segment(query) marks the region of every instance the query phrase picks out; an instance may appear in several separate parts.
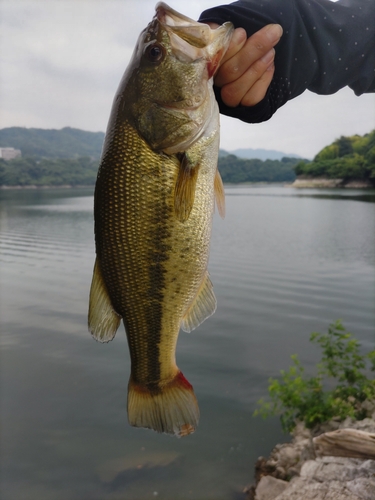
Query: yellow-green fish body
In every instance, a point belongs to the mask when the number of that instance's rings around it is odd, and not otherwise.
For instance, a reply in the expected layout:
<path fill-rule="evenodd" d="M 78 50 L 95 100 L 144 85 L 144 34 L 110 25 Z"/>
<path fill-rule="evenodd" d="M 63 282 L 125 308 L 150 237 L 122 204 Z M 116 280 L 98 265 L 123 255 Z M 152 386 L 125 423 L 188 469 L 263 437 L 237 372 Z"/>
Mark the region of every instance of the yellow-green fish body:
<path fill-rule="evenodd" d="M 95 190 L 95 234 L 97 255 L 90 294 L 89 327 L 94 337 L 103 343 L 113 339 L 122 317 L 126 330 L 131 359 L 131 375 L 128 392 L 128 415 L 130 424 L 178 435 L 185 435 L 194 431 L 199 419 L 199 410 L 192 387 L 179 370 L 175 360 L 176 344 L 180 327 L 190 332 L 215 311 L 216 301 L 207 270 L 215 191 L 219 210 L 223 211 L 223 190 L 217 167 L 219 140 L 218 112 L 212 89 L 212 75 L 229 40 L 231 28 L 226 26 L 214 31 L 175 12 L 164 4 L 158 4 L 155 18 L 141 35 L 131 63 L 121 83 L 114 101 Z"/>

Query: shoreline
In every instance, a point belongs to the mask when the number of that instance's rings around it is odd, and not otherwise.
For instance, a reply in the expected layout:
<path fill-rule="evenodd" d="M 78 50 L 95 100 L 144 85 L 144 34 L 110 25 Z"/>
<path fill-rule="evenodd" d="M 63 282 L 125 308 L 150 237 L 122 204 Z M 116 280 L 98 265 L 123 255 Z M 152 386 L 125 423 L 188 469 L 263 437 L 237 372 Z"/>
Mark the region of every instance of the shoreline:
<path fill-rule="evenodd" d="M 298 176 L 292 183 L 285 181 L 273 182 L 261 181 L 234 183 L 224 183 L 225 186 L 231 187 L 279 185 L 279 186 L 290 187 L 298 189 L 310 189 L 314 188 L 321 189 L 375 189 L 375 184 L 368 180 L 358 179 L 352 179 L 348 181 L 339 178 L 335 179 L 331 179 L 323 177 L 318 178 L 316 177 Z M 73 185 L 69 184 L 55 185 L 33 185 L 0 185 L 0 190 L 33 190 L 56 189 L 70 189 L 95 188 L 95 184 L 87 185 Z"/>
<path fill-rule="evenodd" d="M 90 188 L 94 189 L 95 185 L 94 184 L 90 185 L 73 185 L 66 184 L 62 185 L 40 185 L 42 186 L 34 185 L 17 185 L 13 186 L 3 185 L 0 186 L 0 190 L 27 190 L 50 189 L 75 189 Z"/>
<path fill-rule="evenodd" d="M 299 189 L 308 188 L 326 188 L 333 189 L 331 188 L 358 189 L 374 189 L 375 185 L 368 180 L 358 179 L 353 179 L 346 181 L 341 178 L 331 179 L 323 177 L 318 178 L 316 177 L 299 176 L 293 183 L 288 186 Z"/>
<path fill-rule="evenodd" d="M 314 429 L 307 429 L 302 423 L 298 423 L 292 434 L 292 441 L 275 445 L 268 458 L 259 457 L 255 465 L 255 483 L 246 487 L 244 491 L 246 500 L 313 500 L 324 500 L 328 497 L 340 500 L 367 500 L 375 498 L 369 494 L 375 491 L 375 438 L 375 401 L 367 401 L 367 417 L 362 420 L 353 420 L 349 417 L 341 422 L 335 419 L 324 424 L 320 424 Z M 331 453 L 325 451 L 313 442 L 321 435 L 331 436 L 337 433 L 344 432 L 353 429 L 365 434 L 372 443 L 366 451 L 370 453 L 359 458 L 355 453 L 345 451 L 345 446 L 339 445 L 340 451 L 331 449 Z M 351 443 L 350 449 L 354 448 Z"/>

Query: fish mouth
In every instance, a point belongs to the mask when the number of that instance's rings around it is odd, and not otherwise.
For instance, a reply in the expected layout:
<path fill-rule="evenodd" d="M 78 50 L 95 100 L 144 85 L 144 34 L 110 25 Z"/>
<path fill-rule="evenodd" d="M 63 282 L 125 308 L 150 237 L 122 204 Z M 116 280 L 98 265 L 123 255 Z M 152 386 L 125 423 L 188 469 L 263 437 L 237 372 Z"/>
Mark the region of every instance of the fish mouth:
<path fill-rule="evenodd" d="M 198 61 L 199 59 L 207 61 L 209 77 L 213 76 L 216 71 L 230 41 L 234 28 L 232 24 L 228 22 L 216 29 L 211 29 L 209 25 L 195 21 L 184 15 L 176 11 L 163 2 L 159 2 L 156 6 L 156 11 L 155 18 L 166 31 L 168 32 L 173 53 L 178 60 L 186 62 Z"/>
<path fill-rule="evenodd" d="M 159 2 L 155 7 L 156 13 L 156 17 L 161 24 L 169 31 L 171 31 L 194 47 L 199 48 L 203 48 L 210 44 L 211 38 L 210 34 L 211 28 L 207 25 L 196 21 L 176 11 L 163 2 Z"/>

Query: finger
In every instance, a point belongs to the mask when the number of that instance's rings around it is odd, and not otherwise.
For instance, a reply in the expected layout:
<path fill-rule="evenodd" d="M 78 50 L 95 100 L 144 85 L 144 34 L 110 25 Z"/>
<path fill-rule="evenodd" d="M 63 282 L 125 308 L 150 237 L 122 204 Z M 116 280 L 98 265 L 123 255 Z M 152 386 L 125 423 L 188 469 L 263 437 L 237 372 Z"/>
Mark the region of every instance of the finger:
<path fill-rule="evenodd" d="M 245 29 L 241 28 L 236 28 L 233 33 L 229 46 L 221 62 L 221 64 L 230 59 L 238 52 L 242 49 L 245 44 L 247 40 L 247 35 Z"/>
<path fill-rule="evenodd" d="M 267 54 L 273 46 L 277 44 L 282 34 L 282 30 L 281 26 L 276 24 L 277 25 L 268 25 L 263 28 L 250 37 L 239 51 L 238 51 L 231 57 L 226 59 L 221 65 L 218 73 L 215 79 L 215 85 L 221 87 L 228 83 L 233 82 L 241 76 L 251 67 L 253 63 Z"/>
<path fill-rule="evenodd" d="M 223 101 L 227 106 L 234 107 L 238 106 L 246 96 L 249 101 L 251 98 L 251 90 L 258 80 L 267 81 L 270 75 L 265 76 L 264 74 L 273 63 L 275 54 L 275 50 L 272 48 L 265 56 L 257 61 L 242 75 L 236 80 L 223 86 L 221 90 L 221 96 Z M 259 87 L 263 87 L 261 83 Z M 268 91 L 266 87 L 265 92 Z"/>
<path fill-rule="evenodd" d="M 273 62 L 263 74 L 261 77 L 251 88 L 245 95 L 241 101 L 241 105 L 246 106 L 253 106 L 257 104 L 264 99 L 267 92 L 269 86 L 272 80 L 275 69 Z"/>

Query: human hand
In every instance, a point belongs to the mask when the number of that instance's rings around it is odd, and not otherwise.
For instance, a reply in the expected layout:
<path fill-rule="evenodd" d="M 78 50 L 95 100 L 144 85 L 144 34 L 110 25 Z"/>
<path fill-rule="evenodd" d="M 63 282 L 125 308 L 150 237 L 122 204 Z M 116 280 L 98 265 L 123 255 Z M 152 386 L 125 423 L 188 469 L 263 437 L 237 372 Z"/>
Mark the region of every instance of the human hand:
<path fill-rule="evenodd" d="M 228 107 L 235 107 L 239 105 L 248 106 L 253 106 L 261 101 L 265 96 L 272 79 L 275 70 L 274 63 L 275 51 L 273 47 L 277 44 L 282 35 L 282 27 L 277 24 L 269 24 L 248 38 L 246 32 L 243 28 L 235 29 L 228 49 L 221 63 L 214 80 L 215 85 L 221 89 L 221 98 Z M 214 23 L 209 23 L 212 29 L 219 26 Z"/>

